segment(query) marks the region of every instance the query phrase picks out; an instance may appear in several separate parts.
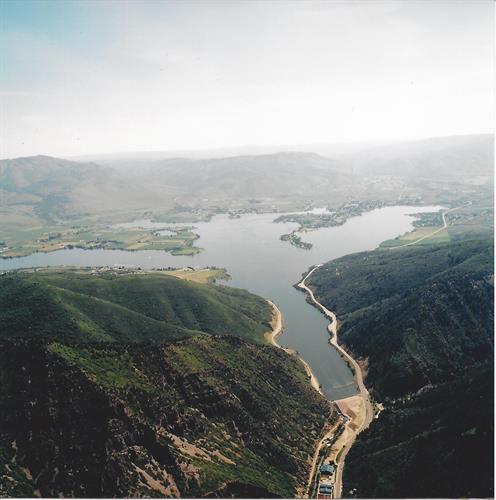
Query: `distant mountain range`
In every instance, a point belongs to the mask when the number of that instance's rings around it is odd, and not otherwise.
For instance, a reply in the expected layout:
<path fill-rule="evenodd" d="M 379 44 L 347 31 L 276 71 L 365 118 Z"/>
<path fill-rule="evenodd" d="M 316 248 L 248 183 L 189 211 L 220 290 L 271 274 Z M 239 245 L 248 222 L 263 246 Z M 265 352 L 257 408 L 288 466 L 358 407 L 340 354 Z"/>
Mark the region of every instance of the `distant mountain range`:
<path fill-rule="evenodd" d="M 494 148 L 494 135 L 482 135 L 460 136 L 427 139 L 420 141 L 391 144 L 364 149 L 358 152 L 342 156 L 341 161 L 349 164 L 355 172 L 368 175 L 393 175 L 400 176 L 411 181 L 428 179 L 449 181 L 468 182 L 476 176 L 493 176 Z"/>
<path fill-rule="evenodd" d="M 121 209 L 122 207 L 137 208 L 160 202 L 162 198 L 144 185 L 137 185 L 130 182 L 111 168 L 103 167 L 93 163 L 81 163 L 41 155 L 32 157 L 0 160 L 0 207 L 17 206 L 20 211 L 25 205 L 34 207 L 35 213 L 43 218 L 56 216 L 62 218 L 69 215 L 101 213 Z"/>
<path fill-rule="evenodd" d="M 436 149 L 440 145 L 444 145 L 470 142 L 475 138 L 492 138 L 491 134 L 474 134 L 472 135 L 442 136 L 433 138 L 391 142 L 385 141 L 298 144 L 294 145 L 282 145 L 246 146 L 204 149 L 193 149 L 154 151 L 125 151 L 113 153 L 92 154 L 68 157 L 69 160 L 85 162 L 94 162 L 104 165 L 117 165 L 121 163 L 136 160 L 157 160 L 181 158 L 196 159 L 212 159 L 245 156 L 255 156 L 275 154 L 281 152 L 311 152 L 328 158 L 339 159 L 362 154 L 366 155 L 373 151 L 396 151 L 401 150 L 405 151 L 412 147 L 423 147 Z"/>
<path fill-rule="evenodd" d="M 174 204 L 189 203 L 197 204 L 206 201 L 211 205 L 220 202 L 256 199 L 274 200 L 289 199 L 311 199 L 316 196 L 323 196 L 338 189 L 345 189 L 357 180 L 337 167 L 336 162 L 312 153 L 278 153 L 273 155 L 235 157 L 210 160 L 172 159 L 162 160 L 135 160 L 105 167 L 92 163 L 79 163 L 63 159 L 40 156 L 0 161 L 0 186 L 2 204 L 35 204 L 40 215 L 57 210 L 57 214 L 95 214 L 130 209 L 170 209 Z"/>
<path fill-rule="evenodd" d="M 295 152 L 287 152 L 267 155 L 242 156 L 214 159 L 172 159 L 149 161 L 134 161 L 120 165 L 126 168 L 128 174 L 146 178 L 148 182 L 158 186 L 171 187 L 187 196 L 226 199 L 243 199 L 256 198 L 273 199 L 320 196 L 330 191 L 334 191 L 338 185 L 342 188 L 352 184 L 355 180 L 353 176 L 344 172 L 343 166 L 335 161 L 313 153 Z"/>
<path fill-rule="evenodd" d="M 336 158 L 342 155 L 385 144 L 376 142 L 347 143 L 318 144 L 277 145 L 225 147 L 223 148 L 168 150 L 160 151 L 126 151 L 111 153 L 81 155 L 66 158 L 70 160 L 85 162 L 96 162 L 100 164 L 113 164 L 131 160 L 154 160 L 179 158 L 200 159 L 209 159 L 224 158 L 242 156 L 251 156 L 268 155 L 283 152 L 312 152 L 330 158 Z"/>
<path fill-rule="evenodd" d="M 287 152 L 208 159 L 174 158 L 150 159 L 146 157 L 105 161 L 103 165 L 77 162 L 44 156 L 0 160 L 0 207 L 34 207 L 35 212 L 42 217 L 108 213 L 126 210 L 169 210 L 178 205 L 219 207 L 223 209 L 233 204 L 248 207 L 254 202 L 278 203 L 298 200 L 303 203 L 318 200 L 322 203 L 336 205 L 352 199 L 396 199 L 401 186 L 409 189 L 412 196 L 426 195 L 451 184 L 466 186 L 476 192 L 479 186 L 492 187 L 493 139 L 491 135 L 441 138 L 409 143 L 378 146 L 352 153 L 339 154 L 336 160 L 311 152 Z M 377 181 L 393 177 L 396 181 Z"/>

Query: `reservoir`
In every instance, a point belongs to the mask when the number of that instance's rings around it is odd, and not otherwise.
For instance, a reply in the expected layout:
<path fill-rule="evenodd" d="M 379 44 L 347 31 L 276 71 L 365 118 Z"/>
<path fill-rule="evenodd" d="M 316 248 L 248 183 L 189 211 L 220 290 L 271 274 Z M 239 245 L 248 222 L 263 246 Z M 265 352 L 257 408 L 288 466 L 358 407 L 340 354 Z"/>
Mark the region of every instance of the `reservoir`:
<path fill-rule="evenodd" d="M 282 234 L 287 234 L 298 226 L 293 223 L 272 223 L 280 214 L 248 214 L 238 218 L 230 218 L 226 215 L 216 215 L 211 221 L 193 224 L 200 239 L 194 242 L 204 250 L 195 256 L 175 256 L 162 251 L 83 250 L 79 249 L 61 250 L 46 254 L 38 253 L 25 257 L 6 259 L 0 259 L 0 270 L 61 265 L 84 266 L 125 266 L 140 267 L 144 269 L 193 266 L 199 267 L 213 266 L 226 268 L 231 277 L 229 285 L 245 289 L 274 301 L 281 310 L 284 318 L 284 333 L 279 339 L 280 344 L 297 350 L 313 369 L 327 397 L 331 399 L 339 399 L 357 394 L 351 371 L 335 349 L 328 345 L 327 319 L 315 308 L 307 303 L 305 295 L 292 287 L 310 267 L 350 253 L 374 249 L 384 240 L 393 238 L 412 229 L 413 213 L 438 211 L 441 207 L 417 207 L 398 206 L 378 209 L 350 219 L 342 226 L 325 228 L 302 234 L 302 239 L 314 245 L 310 250 L 301 249 L 279 239 Z M 139 220 L 140 226 L 157 227 L 172 227 L 167 223 L 154 224 Z"/>

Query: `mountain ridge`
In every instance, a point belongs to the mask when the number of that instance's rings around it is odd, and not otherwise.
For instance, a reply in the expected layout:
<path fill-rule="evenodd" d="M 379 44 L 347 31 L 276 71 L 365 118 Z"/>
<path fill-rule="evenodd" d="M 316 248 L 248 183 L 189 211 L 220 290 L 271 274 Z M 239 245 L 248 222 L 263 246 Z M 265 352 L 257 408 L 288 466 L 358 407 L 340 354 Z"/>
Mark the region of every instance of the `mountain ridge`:
<path fill-rule="evenodd" d="M 346 496 L 392 498 L 413 497 L 491 497 L 493 493 L 493 366 L 494 358 L 493 317 L 494 293 L 493 240 L 488 233 L 485 238 L 470 238 L 456 242 L 388 250 L 381 249 L 349 255 L 326 263 L 311 275 L 310 285 L 321 302 L 336 313 L 341 321 L 339 339 L 361 364 L 365 373 L 365 382 L 373 396 L 384 404 L 384 410 L 361 435 L 347 456 L 343 490 Z"/>
<path fill-rule="evenodd" d="M 311 387 L 305 368 L 296 357 L 263 342 L 263 333 L 270 328 L 272 309 L 265 300 L 242 290 L 210 284 L 203 285 L 156 273 L 115 275 L 110 271 L 100 273 L 41 270 L 0 275 L 0 497 L 211 497 L 258 495 L 269 498 L 299 496 L 305 490 L 314 450 L 324 428 L 338 417 L 327 401 Z M 88 337 L 70 329 L 89 317 L 100 329 L 100 336 Z M 147 321 L 163 324 L 170 329 L 153 338 L 147 335 Z M 81 304 L 82 297 L 90 299 L 90 309 Z M 134 325 L 129 312 L 138 315 Z"/>
<path fill-rule="evenodd" d="M 46 273 L 42 274 L 16 272 L 0 276 L 1 287 L 0 292 L 0 329 L 11 337 L 38 335 L 49 338 L 61 338 L 67 341 L 91 342 L 98 341 L 145 341 L 159 343 L 197 335 L 201 333 L 216 334 L 236 334 L 260 343 L 269 327 L 271 308 L 264 300 L 245 291 L 219 286 L 193 283 L 170 276 L 152 274 L 111 277 L 72 272 Z"/>

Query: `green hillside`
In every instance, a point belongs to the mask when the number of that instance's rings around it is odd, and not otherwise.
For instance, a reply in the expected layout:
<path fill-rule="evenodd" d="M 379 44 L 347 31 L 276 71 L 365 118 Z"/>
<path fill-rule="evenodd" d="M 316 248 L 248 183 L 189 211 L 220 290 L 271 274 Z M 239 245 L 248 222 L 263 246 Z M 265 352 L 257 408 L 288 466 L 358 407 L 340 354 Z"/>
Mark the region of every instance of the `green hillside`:
<path fill-rule="evenodd" d="M 493 249 L 490 239 L 424 248 L 407 248 L 397 251 L 378 251 L 355 254 L 330 262 L 313 274 L 310 280 L 311 286 L 316 287 L 319 299 L 337 313 L 342 322 L 340 338 L 357 356 L 369 359 L 368 380 L 379 398 L 400 396 L 419 389 L 429 383 L 444 381 L 446 377 L 476 363 L 486 361 L 492 350 L 493 295 L 492 274 Z"/>
<path fill-rule="evenodd" d="M 193 497 L 243 495 L 262 497 L 293 497 L 305 484 L 309 470 L 309 460 L 324 423 L 331 411 L 327 402 L 310 386 L 302 365 L 293 357 L 278 349 L 246 342 L 236 337 L 202 335 L 191 339 L 160 346 L 108 343 L 84 344 L 43 343 L 32 339 L 1 341 L 0 368 L 0 496 L 32 496 L 35 490 L 47 497 Z"/>
<path fill-rule="evenodd" d="M 32 273 L 24 272 L 10 273 L 0 276 L 0 336 L 19 337 L 40 337 L 53 338 L 64 341 L 93 342 L 107 341 L 132 342 L 148 341 L 161 342 L 189 337 L 201 333 L 235 335 L 250 340 L 261 341 L 271 319 L 271 308 L 263 299 L 245 291 L 222 286 L 199 284 L 160 274 L 139 274 L 116 276 L 110 273 L 98 274 L 71 272 L 46 272 Z"/>
<path fill-rule="evenodd" d="M 210 284 L 201 284 L 158 273 L 136 274 L 116 274 L 112 271 L 47 271 L 6 273 L 0 279 L 0 496 L 87 497 L 203 497 L 207 496 L 292 497 L 303 492 L 308 478 L 310 460 L 324 425 L 333 416 L 330 404 L 311 387 L 304 368 L 297 358 L 262 342 L 262 334 L 268 330 L 272 310 L 265 300 L 242 290 Z"/>
<path fill-rule="evenodd" d="M 492 238 L 450 244 L 359 253 L 331 261 L 315 272 L 309 280 L 320 301 L 336 313 L 342 322 L 339 334 L 340 341 L 366 366 L 366 382 L 375 398 L 385 403 L 385 411 L 359 439 L 348 455 L 343 491 L 348 495 L 362 497 L 450 497 L 493 496 L 493 328 L 494 279 Z"/>
<path fill-rule="evenodd" d="M 479 367 L 472 368 L 446 382 L 425 389 L 414 395 L 388 402 L 384 411 L 370 429 L 362 434 L 348 455 L 344 483 L 345 496 L 380 498 L 489 498 L 494 496 L 493 484 L 494 480 L 493 377 L 493 367 L 491 362 Z M 354 493 L 350 495 L 350 490 L 355 489 Z"/>

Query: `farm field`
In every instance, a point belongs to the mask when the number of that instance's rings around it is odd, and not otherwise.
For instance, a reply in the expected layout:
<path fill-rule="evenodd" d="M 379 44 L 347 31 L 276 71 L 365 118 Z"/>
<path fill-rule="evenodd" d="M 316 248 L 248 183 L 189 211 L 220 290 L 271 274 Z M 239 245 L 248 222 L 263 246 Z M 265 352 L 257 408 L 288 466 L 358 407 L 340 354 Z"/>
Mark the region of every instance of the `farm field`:
<path fill-rule="evenodd" d="M 182 279 L 198 283 L 214 283 L 218 279 L 228 279 L 229 277 L 225 269 L 208 268 L 206 269 L 201 269 L 197 270 L 193 269 L 185 269 L 166 271 L 161 271 L 162 273 Z"/>
<path fill-rule="evenodd" d="M 438 227 L 420 227 L 410 232 L 393 239 L 388 240 L 382 243 L 380 247 L 387 248 L 397 247 L 408 244 L 412 246 L 415 245 L 428 245 L 444 243 L 448 243 L 450 240 L 450 236 L 447 228 L 434 234 L 433 233 L 442 228 Z M 426 238 L 417 242 L 416 241 L 422 238 Z"/>
<path fill-rule="evenodd" d="M 88 249 L 116 249 L 133 251 L 142 250 L 156 250 L 169 251 L 175 255 L 194 255 L 202 250 L 193 244 L 198 236 L 186 227 L 170 229 L 169 234 L 163 235 L 161 231 L 141 228 L 118 228 L 110 224 L 92 220 L 80 220 L 76 222 L 58 223 L 47 224 L 32 217 L 19 217 L 15 218 L 7 217 L 5 222 L 0 229 L 0 256 L 5 258 L 23 256 L 38 252 L 50 252 L 63 249 L 77 248 Z M 163 229 L 169 229 L 166 222 Z"/>

